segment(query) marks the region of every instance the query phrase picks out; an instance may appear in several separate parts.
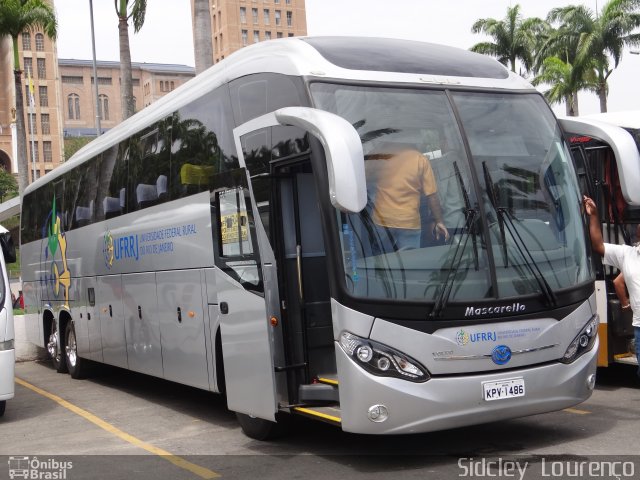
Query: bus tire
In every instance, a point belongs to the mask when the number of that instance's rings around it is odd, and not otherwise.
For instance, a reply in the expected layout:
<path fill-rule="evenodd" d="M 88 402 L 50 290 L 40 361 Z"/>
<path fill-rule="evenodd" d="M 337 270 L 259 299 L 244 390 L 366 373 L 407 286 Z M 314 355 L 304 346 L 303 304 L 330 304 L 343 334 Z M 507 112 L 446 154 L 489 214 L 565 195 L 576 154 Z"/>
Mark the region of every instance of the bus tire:
<path fill-rule="evenodd" d="M 87 361 L 79 357 L 77 351 L 77 342 L 74 323 L 68 320 L 65 333 L 65 359 L 68 371 L 71 377 L 75 379 L 80 379 L 85 377 L 86 373 Z"/>
<path fill-rule="evenodd" d="M 51 321 L 51 328 L 47 346 L 47 350 L 53 366 L 57 373 L 67 373 L 67 364 L 64 355 L 60 350 L 64 350 L 64 345 L 63 338 L 58 339 L 58 324 L 53 318 Z M 62 348 L 57 348 L 59 343 Z"/>
<path fill-rule="evenodd" d="M 271 421 L 236 412 L 236 416 L 244 434 L 250 438 L 262 441 L 275 439 L 284 435 L 288 430 L 288 419 L 278 415 L 276 415 L 277 422 Z"/>
<path fill-rule="evenodd" d="M 2 400 L 4 401 L 0 401 L 0 416 L 1 418 L 4 414 L 6 406 L 6 400 Z"/>

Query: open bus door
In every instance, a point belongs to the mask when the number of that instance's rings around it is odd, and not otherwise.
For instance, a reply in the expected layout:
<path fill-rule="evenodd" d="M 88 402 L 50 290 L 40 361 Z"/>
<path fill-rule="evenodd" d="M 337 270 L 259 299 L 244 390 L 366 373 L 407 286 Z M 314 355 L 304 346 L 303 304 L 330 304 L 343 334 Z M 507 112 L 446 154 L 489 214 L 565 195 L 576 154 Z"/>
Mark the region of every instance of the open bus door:
<path fill-rule="evenodd" d="M 622 128 L 595 120 L 578 118 L 559 119 L 570 145 L 582 194 L 593 198 L 598 207 L 604 241 L 617 244 L 629 244 L 639 240 L 635 234 L 637 225 L 640 221 L 640 193 L 637 187 L 640 181 L 640 154 L 632 136 Z M 593 263 L 596 279 L 595 283 L 597 308 L 601 323 L 599 330 L 601 340 L 597 366 L 608 366 L 611 362 L 636 363 L 630 344 L 633 334 L 631 311 L 623 311 L 614 290 L 613 281 L 618 274 L 617 269 L 604 265 L 599 257 L 593 256 Z"/>
<path fill-rule="evenodd" d="M 242 137 L 258 130 L 277 125 L 288 125 L 300 127 L 318 138 L 324 147 L 329 181 L 329 192 L 331 203 L 340 210 L 358 212 L 366 206 L 366 192 L 362 146 L 358 134 L 348 122 L 334 114 L 305 107 L 287 107 L 251 120 L 233 130 L 242 173 L 238 177 L 234 188 L 215 193 L 214 208 L 218 209 L 218 220 L 223 240 L 222 248 L 243 250 L 244 268 L 253 271 L 245 273 L 244 289 L 239 289 L 223 277 L 217 283 L 220 314 L 221 340 L 228 408 L 243 415 L 239 415 L 243 429 L 249 436 L 265 438 L 270 427 L 252 430 L 252 426 L 266 426 L 257 419 L 274 423 L 278 409 L 287 405 L 279 405 L 278 398 L 286 398 L 286 386 L 280 392 L 276 380 L 276 368 L 285 372 L 287 365 L 276 365 L 275 359 L 283 358 L 282 352 L 275 351 L 282 343 L 277 325 L 280 303 L 277 293 L 277 277 L 275 257 L 260 219 L 242 149 Z M 262 293 L 251 292 L 251 285 L 262 286 Z"/>

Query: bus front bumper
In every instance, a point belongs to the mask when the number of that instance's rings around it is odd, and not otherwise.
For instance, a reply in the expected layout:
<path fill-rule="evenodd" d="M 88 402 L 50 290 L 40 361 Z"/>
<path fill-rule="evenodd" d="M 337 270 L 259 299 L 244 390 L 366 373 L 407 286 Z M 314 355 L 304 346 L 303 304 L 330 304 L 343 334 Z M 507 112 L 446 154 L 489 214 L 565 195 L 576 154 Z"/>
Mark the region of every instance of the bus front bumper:
<path fill-rule="evenodd" d="M 598 341 L 594 347 L 571 364 L 553 363 L 505 371 L 485 372 L 466 375 L 432 378 L 421 384 L 394 378 L 373 376 L 362 369 L 336 344 L 336 350 L 338 363 L 341 422 L 343 431 L 371 434 L 402 434 L 434 431 L 485 423 L 559 410 L 579 404 L 589 398 L 592 392 L 593 382 L 589 385 L 588 379 L 596 373 Z M 483 383 L 522 377 L 525 385 L 525 396 L 489 401 L 483 399 Z M 384 421 L 371 421 L 369 411 L 376 406 L 384 406 L 389 417 Z"/>
<path fill-rule="evenodd" d="M 15 358 L 15 349 L 10 349 L 8 350 L 0 350 L 0 401 L 7 400 L 14 397 L 14 380 Z"/>

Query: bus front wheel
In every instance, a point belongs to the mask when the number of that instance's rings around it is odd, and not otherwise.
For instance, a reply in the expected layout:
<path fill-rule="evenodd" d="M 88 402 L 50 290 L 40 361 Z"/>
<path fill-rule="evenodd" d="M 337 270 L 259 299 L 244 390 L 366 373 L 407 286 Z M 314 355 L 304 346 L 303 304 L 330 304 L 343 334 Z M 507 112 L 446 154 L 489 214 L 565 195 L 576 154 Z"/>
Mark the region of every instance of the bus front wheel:
<path fill-rule="evenodd" d="M 283 436 L 287 432 L 289 425 L 288 418 L 276 414 L 277 422 L 274 422 L 267 420 L 236 412 L 236 416 L 244 434 L 250 438 L 262 441 L 269 440 Z"/>

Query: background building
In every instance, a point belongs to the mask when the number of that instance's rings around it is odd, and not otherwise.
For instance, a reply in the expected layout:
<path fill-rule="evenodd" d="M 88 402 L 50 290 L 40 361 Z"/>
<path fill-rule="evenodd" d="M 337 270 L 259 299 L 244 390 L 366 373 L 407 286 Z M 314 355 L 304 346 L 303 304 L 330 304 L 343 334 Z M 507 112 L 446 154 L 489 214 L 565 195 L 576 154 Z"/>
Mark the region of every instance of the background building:
<path fill-rule="evenodd" d="M 212 19 L 212 27 L 214 63 L 218 62 L 235 51 L 252 43 L 256 43 L 260 41 L 293 36 L 303 36 L 307 35 L 305 4 L 304 0 L 209 0 Z"/>
<path fill-rule="evenodd" d="M 95 92 L 93 78 L 93 61 L 87 60 L 59 59 L 61 97 L 64 104 L 64 136 L 92 136 L 96 134 L 96 115 L 100 115 L 100 125 L 103 132 L 117 125 L 122 120 L 119 61 L 97 61 L 98 93 L 98 112 L 96 112 Z M 141 63 L 132 62 L 133 91 L 136 112 L 149 105 L 195 76 L 195 69 L 184 65 Z"/>
<path fill-rule="evenodd" d="M 19 52 L 21 60 L 29 165 L 35 165 L 35 177 L 31 166 L 29 173 L 29 183 L 64 162 L 64 138 L 96 136 L 96 115 L 100 116 L 101 130 L 105 131 L 117 125 L 121 120 L 120 72 L 118 61 L 97 61 L 97 70 L 99 97 L 97 113 L 93 83 L 93 65 L 91 60 L 57 59 L 56 44 L 40 31 L 24 32 L 19 40 Z M 304 0 L 210 0 L 214 64 L 245 45 L 271 39 L 306 35 L 306 16 Z M 15 94 L 11 38 L 0 39 L 0 166 L 12 173 L 17 174 L 17 158 L 15 116 Z M 133 62 L 132 67 L 136 110 L 144 108 L 185 82 L 195 75 L 195 69 L 184 65 L 140 63 Z M 34 107 L 29 106 L 29 76 L 32 80 Z"/>

